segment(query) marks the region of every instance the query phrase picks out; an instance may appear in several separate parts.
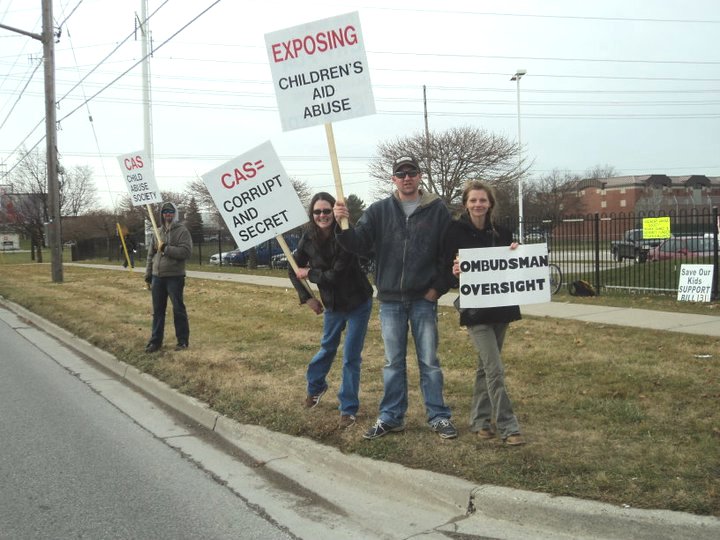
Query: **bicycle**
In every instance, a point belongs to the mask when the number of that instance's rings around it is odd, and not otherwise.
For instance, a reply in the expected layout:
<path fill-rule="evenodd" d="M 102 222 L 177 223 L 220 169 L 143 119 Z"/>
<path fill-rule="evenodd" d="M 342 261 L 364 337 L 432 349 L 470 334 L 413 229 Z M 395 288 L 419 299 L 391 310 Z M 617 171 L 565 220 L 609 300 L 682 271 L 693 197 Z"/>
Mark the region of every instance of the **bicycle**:
<path fill-rule="evenodd" d="M 550 281 L 550 289 L 552 295 L 558 293 L 562 285 L 563 280 L 563 276 L 562 272 L 560 268 L 557 264 L 549 263 Z"/>

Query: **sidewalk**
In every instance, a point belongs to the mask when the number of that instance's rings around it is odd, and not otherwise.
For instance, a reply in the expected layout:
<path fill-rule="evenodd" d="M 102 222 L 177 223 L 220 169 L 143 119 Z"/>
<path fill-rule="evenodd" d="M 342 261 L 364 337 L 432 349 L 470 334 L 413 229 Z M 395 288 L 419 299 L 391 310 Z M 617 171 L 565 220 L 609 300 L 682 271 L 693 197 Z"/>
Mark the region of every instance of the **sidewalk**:
<path fill-rule="evenodd" d="M 412 537 L 433 538 L 556 539 L 720 539 L 720 518 L 662 510 L 644 510 L 489 485 L 478 485 L 453 477 L 342 453 L 307 439 L 273 432 L 257 426 L 241 425 L 215 412 L 205 404 L 184 395 L 18 306 L 0 301 L 20 317 L 30 321 L 71 349 L 109 370 L 118 378 L 216 434 L 258 465 L 261 474 L 271 474 L 274 491 L 278 484 L 300 490 L 304 502 L 286 511 L 301 520 L 315 521 L 313 528 L 302 530 L 316 538 L 362 537 L 398 539 Z M 578 304 L 553 302 L 523 307 L 525 316 L 549 317 L 716 336 L 720 336 L 720 317 L 682 314 Z M 288 279 L 263 276 L 191 271 L 189 277 L 256 284 L 262 286 L 291 287 Z M 243 477 L 238 492 L 263 508 L 265 492 L 253 495 L 251 483 Z M 234 473 L 211 471 L 230 485 Z M 77 266 L 125 271 L 122 267 L 79 264 Z M 441 304 L 450 305 L 455 295 L 450 294 L 441 299 Z M 71 360 L 69 369 L 73 372 L 79 371 Z M 281 524 L 283 519 L 271 513 Z"/>
<path fill-rule="evenodd" d="M 522 306 L 521 311 L 524 316 L 547 317 L 575 320 L 596 323 L 616 325 L 710 336 L 720 338 L 720 313 L 716 316 L 646 310 L 642 309 L 601 306 L 563 302 L 551 302 L 547 303 Z M 187 271 L 188 277 L 253 284 L 288 288 L 292 286 L 289 279 L 274 277 L 217 272 L 211 271 Z M 126 271 L 128 270 L 116 265 L 101 265 L 77 263 L 69 263 L 68 265 Z M 450 292 L 440 299 L 439 304 L 450 306 L 456 295 Z M 141 273 L 145 270 L 135 268 L 135 272 Z"/>

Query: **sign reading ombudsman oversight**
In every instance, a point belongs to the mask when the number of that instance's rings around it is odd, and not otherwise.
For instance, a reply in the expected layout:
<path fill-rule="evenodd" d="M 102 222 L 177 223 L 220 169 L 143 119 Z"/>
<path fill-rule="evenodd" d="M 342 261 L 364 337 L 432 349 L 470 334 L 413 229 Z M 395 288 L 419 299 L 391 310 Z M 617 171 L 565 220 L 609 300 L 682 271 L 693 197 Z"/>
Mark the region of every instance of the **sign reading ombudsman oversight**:
<path fill-rule="evenodd" d="M 354 12 L 266 34 L 265 40 L 283 131 L 286 131 L 374 114 L 375 108 L 366 55 L 358 13 Z"/>
<path fill-rule="evenodd" d="M 270 141 L 268 141 L 202 176 L 217 208 L 241 251 L 249 249 L 307 222 L 308 217 Z"/>
<path fill-rule="evenodd" d="M 460 269 L 460 308 L 481 308 L 549 302 L 552 298 L 549 282 L 549 260 L 546 244 L 519 245 L 514 251 L 509 246 L 489 248 L 459 249 Z"/>
<path fill-rule="evenodd" d="M 161 194 L 155 179 L 149 157 L 142 151 L 138 151 L 129 154 L 118 156 L 118 160 L 131 197 L 132 205 L 137 206 L 158 203 L 162 202 Z"/>

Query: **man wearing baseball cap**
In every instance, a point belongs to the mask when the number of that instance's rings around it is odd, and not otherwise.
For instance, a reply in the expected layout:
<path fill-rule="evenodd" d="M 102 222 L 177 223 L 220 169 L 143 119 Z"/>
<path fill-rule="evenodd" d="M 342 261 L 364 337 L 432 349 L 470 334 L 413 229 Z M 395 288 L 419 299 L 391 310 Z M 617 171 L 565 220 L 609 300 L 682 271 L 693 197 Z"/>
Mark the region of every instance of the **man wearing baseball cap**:
<path fill-rule="evenodd" d="M 443 397 L 443 376 L 438 357 L 437 299 L 448 290 L 443 279 L 442 240 L 446 229 L 450 222 L 450 215 L 442 200 L 437 195 L 421 191 L 422 173 L 417 159 L 409 154 L 403 154 L 392 163 L 392 180 L 396 189 L 392 195 L 369 206 L 354 228 L 336 232 L 338 241 L 345 249 L 362 255 L 375 254 L 376 269 L 375 278 L 380 304 L 380 321 L 385 350 L 385 365 L 383 370 L 384 394 L 380 404 L 380 413 L 375 423 L 364 435 L 367 440 L 405 430 L 405 417 L 408 405 L 406 353 L 408 342 L 408 331 L 411 330 L 417 353 L 421 387 L 429 426 L 443 439 L 457 438 L 457 431 L 451 421 L 451 412 Z M 336 221 L 349 217 L 347 207 L 338 200 L 333 208 Z"/>

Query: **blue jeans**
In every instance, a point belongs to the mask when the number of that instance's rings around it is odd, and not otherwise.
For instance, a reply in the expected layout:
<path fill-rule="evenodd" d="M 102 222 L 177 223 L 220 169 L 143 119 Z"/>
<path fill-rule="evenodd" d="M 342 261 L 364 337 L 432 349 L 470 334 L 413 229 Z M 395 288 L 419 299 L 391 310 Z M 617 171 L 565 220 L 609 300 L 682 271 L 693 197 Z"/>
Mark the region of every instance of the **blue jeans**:
<path fill-rule="evenodd" d="M 183 299 L 183 293 L 185 281 L 185 276 L 161 277 L 152 275 L 151 291 L 153 304 L 153 314 L 152 333 L 149 343 L 162 345 L 164 336 L 165 320 L 168 297 L 170 298 L 173 308 L 173 317 L 176 337 L 178 343 L 189 344 L 189 323 L 186 309 Z"/>
<path fill-rule="evenodd" d="M 337 396 L 340 404 L 339 409 L 342 415 L 356 415 L 359 407 L 359 388 L 362 357 L 361 357 L 372 307 L 371 298 L 350 312 L 325 310 L 324 315 L 323 334 L 319 350 L 309 363 L 306 374 L 308 395 L 317 395 L 327 388 L 326 378 L 337 352 L 343 330 L 347 327 L 343 349 L 342 382 Z"/>
<path fill-rule="evenodd" d="M 444 404 L 443 393 L 443 376 L 437 355 L 438 341 L 437 314 L 437 303 L 421 299 L 407 302 L 380 302 L 380 320 L 385 350 L 384 383 L 384 394 L 380 404 L 380 420 L 392 426 L 399 426 L 404 424 L 408 404 L 407 391 L 407 370 L 406 359 L 408 340 L 408 327 L 412 331 L 418 362 L 421 389 L 423 394 L 428 422 L 433 423 L 440 419 L 451 417 L 451 410 Z"/>

